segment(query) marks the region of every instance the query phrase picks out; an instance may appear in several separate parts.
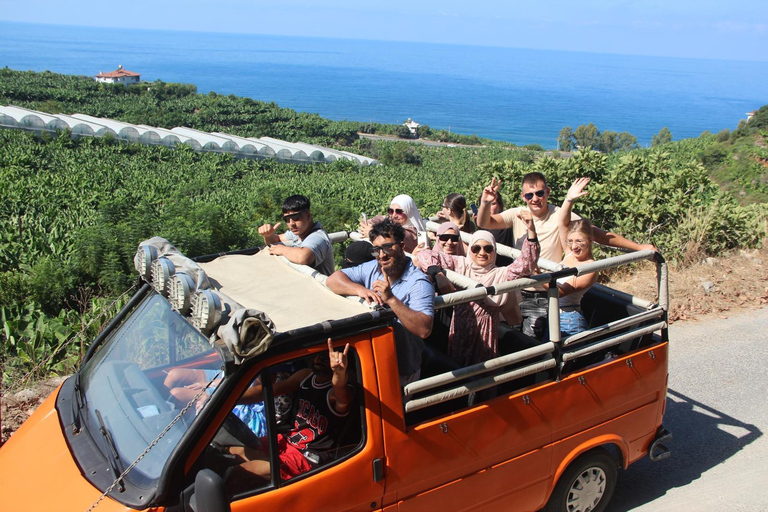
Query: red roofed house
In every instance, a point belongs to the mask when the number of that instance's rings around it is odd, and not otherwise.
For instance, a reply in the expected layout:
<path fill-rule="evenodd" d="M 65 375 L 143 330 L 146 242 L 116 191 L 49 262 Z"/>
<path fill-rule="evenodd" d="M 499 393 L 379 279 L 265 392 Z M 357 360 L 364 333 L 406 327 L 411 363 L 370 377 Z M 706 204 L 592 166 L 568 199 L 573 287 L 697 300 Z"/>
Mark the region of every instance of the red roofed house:
<path fill-rule="evenodd" d="M 119 83 L 127 85 L 140 82 L 140 74 L 123 69 L 122 65 L 119 65 L 117 70 L 106 73 L 102 73 L 95 75 L 95 79 L 97 82 L 112 83 Z"/>

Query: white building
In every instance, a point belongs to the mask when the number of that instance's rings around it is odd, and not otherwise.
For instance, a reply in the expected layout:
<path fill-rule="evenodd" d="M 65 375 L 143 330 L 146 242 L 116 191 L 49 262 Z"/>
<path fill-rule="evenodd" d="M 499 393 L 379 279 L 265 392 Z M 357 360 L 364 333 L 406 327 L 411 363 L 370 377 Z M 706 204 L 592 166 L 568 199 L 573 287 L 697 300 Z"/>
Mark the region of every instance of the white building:
<path fill-rule="evenodd" d="M 420 124 L 414 121 L 413 122 L 411 118 L 407 118 L 409 119 L 404 123 L 403 123 L 409 130 L 412 137 L 417 138 L 418 138 L 418 128 Z"/>
<path fill-rule="evenodd" d="M 117 70 L 111 72 L 105 73 L 100 72 L 99 74 L 95 75 L 95 79 L 97 82 L 112 83 L 118 83 L 126 85 L 140 82 L 140 75 L 141 74 L 126 70 L 120 64 Z"/>

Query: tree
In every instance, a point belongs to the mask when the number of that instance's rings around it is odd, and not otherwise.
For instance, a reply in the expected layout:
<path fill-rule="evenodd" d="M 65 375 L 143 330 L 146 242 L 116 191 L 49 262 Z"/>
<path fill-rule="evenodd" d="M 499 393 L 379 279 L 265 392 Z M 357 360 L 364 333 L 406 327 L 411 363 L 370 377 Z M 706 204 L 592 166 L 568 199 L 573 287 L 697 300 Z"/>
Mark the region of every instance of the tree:
<path fill-rule="evenodd" d="M 395 133 L 397 137 L 402 138 L 413 138 L 413 136 L 407 126 L 399 126 L 395 129 Z"/>
<path fill-rule="evenodd" d="M 561 151 L 572 151 L 574 148 L 573 130 L 570 126 L 566 126 L 560 130 L 558 141 L 558 146 Z"/>
<path fill-rule="evenodd" d="M 587 125 L 579 125 L 572 135 L 576 144 L 579 149 L 592 149 L 598 147 L 600 133 L 594 123 L 590 123 Z"/>
<path fill-rule="evenodd" d="M 748 125 L 750 128 L 754 128 L 761 129 L 768 127 L 768 105 L 763 105 L 760 109 L 756 111 L 752 118 L 749 120 Z"/>
<path fill-rule="evenodd" d="M 627 132 L 621 132 L 619 135 L 619 146 L 617 149 L 620 151 L 627 151 L 638 148 L 637 137 Z"/>
<path fill-rule="evenodd" d="M 653 147 L 668 143 L 672 141 L 672 135 L 670 131 L 667 127 L 663 127 L 658 133 L 652 137 L 651 146 Z"/>
<path fill-rule="evenodd" d="M 619 147 L 619 135 L 615 132 L 608 130 L 601 133 L 600 132 L 597 146 L 594 148 L 600 151 L 607 153 L 612 153 L 616 151 Z"/>

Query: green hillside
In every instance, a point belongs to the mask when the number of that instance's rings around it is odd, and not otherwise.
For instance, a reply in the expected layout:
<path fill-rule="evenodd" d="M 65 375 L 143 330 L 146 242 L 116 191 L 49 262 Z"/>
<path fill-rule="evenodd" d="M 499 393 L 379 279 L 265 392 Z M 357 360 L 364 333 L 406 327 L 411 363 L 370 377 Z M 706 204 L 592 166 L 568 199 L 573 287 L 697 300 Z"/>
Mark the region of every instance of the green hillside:
<path fill-rule="evenodd" d="M 591 176 L 590 195 L 579 204 L 580 212 L 604 227 L 641 242 L 653 242 L 671 262 L 680 266 L 732 249 L 758 246 L 765 239 L 768 220 L 765 177 L 768 106 L 733 132 L 659 144 L 654 148 L 607 154 L 582 150 L 565 159 L 497 142 L 479 148 L 432 147 L 402 142 L 356 140 L 357 122 L 336 122 L 240 97 L 196 94 L 192 85 L 152 83 L 138 87 L 106 86 L 81 77 L 16 72 L 0 69 L 0 102 L 58 113 L 80 112 L 137 123 L 168 127 L 181 125 L 248 136 L 266 136 L 341 146 L 380 159 L 386 165 L 359 168 L 348 162 L 302 166 L 259 160 L 238 160 L 226 155 L 121 143 L 108 139 L 71 139 L 67 133 L 44 138 L 19 130 L 0 130 L 0 319 L 6 385 L 32 370 L 38 375 L 70 371 L 108 313 L 121 305 L 113 300 L 137 281 L 131 263 L 138 242 L 151 236 L 165 236 L 189 256 L 259 245 L 258 225 L 279 220 L 280 204 L 285 196 L 301 192 L 311 198 L 316 217 L 330 231 L 354 228 L 362 211 L 370 216 L 384 212 L 392 197 L 403 192 L 413 196 L 425 216 L 436 212 L 448 192 L 463 192 L 473 201 L 494 175 L 508 183 L 503 192 L 509 206 L 519 204 L 517 192 L 521 175 L 534 170 L 544 172 L 551 182 L 553 203 L 559 204 L 573 178 Z"/>

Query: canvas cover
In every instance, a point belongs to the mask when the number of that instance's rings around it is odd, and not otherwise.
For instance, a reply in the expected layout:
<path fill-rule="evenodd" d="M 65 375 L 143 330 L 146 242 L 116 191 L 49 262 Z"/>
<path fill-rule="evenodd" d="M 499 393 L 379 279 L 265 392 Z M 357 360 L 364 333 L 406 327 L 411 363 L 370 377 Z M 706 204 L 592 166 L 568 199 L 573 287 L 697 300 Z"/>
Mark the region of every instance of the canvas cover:
<path fill-rule="evenodd" d="M 278 257 L 272 256 L 266 250 L 254 255 L 224 255 L 210 262 L 200 264 L 210 280 L 211 286 L 246 308 L 265 312 L 274 323 L 276 332 L 283 332 L 320 323 L 329 320 L 336 320 L 350 317 L 371 311 L 368 307 L 360 303 L 335 294 L 312 277 L 298 272 L 292 269 Z"/>

